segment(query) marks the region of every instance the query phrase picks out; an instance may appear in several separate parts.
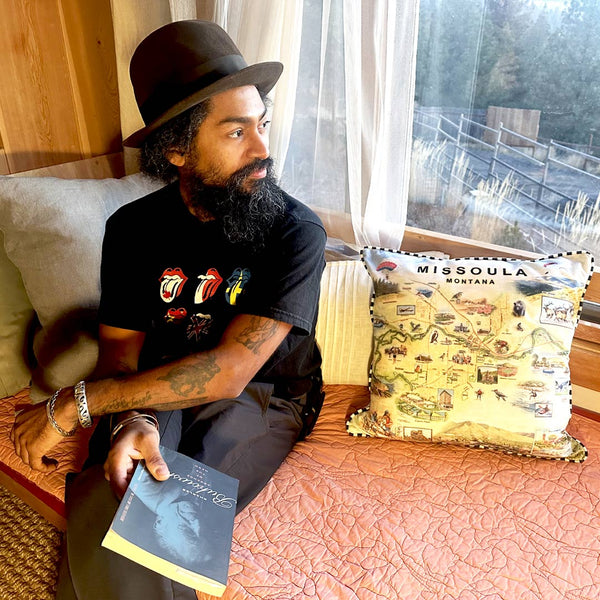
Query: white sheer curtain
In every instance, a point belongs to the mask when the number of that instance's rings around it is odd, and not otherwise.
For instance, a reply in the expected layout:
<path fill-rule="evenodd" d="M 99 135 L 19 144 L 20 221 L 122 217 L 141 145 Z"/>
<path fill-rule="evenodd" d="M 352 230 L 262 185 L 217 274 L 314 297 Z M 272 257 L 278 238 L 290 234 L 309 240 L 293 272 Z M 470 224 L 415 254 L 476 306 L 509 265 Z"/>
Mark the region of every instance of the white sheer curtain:
<path fill-rule="evenodd" d="M 405 222 L 409 179 L 419 0 L 228 0 L 112 0 L 119 80 L 123 137 L 141 126 L 128 75 L 129 58 L 138 42 L 152 30 L 171 20 L 199 17 L 216 21 L 229 32 L 249 63 L 279 59 L 285 66 L 284 73 L 273 93 L 274 106 L 271 147 L 285 189 L 318 211 L 332 234 L 358 244 L 399 247 Z"/>
<path fill-rule="evenodd" d="M 418 19 L 418 0 L 372 0 L 368 2 L 349 0 L 305 0 L 302 41 L 294 125 L 282 177 L 283 186 L 318 210 L 329 229 L 348 241 L 363 245 L 399 246 L 402 239 L 408 194 Z M 339 213 L 349 215 L 345 229 Z"/>
<path fill-rule="evenodd" d="M 121 130 L 123 139 L 141 128 L 144 124 L 138 109 L 129 75 L 129 63 L 135 49 L 141 40 L 154 30 L 172 21 L 192 18 L 196 18 L 196 0 L 153 0 L 149 2 L 145 0 L 111 0 L 111 8 L 115 46 L 119 95 Z M 124 148 L 125 171 L 130 174 L 138 170 L 137 159 L 137 151 L 130 148 Z"/>

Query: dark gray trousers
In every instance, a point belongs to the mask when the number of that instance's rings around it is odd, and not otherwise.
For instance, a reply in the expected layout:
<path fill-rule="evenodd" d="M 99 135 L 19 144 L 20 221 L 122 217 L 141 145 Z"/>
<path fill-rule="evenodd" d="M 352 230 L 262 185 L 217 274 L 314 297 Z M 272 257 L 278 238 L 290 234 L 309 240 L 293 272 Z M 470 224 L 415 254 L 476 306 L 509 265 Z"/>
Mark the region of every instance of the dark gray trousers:
<path fill-rule="evenodd" d="M 272 397 L 272 385 L 252 383 L 237 399 L 219 401 L 204 406 L 195 414 L 188 410 L 159 413 L 162 445 L 177 450 L 240 480 L 237 511 L 242 510 L 264 487 L 290 451 L 298 438 L 302 425 L 299 406 L 292 402 Z M 57 600 L 131 600 L 139 597 L 145 600 L 191 600 L 196 598 L 194 591 L 159 575 L 100 546 L 102 540 L 118 507 L 118 501 L 104 477 L 102 464 L 108 451 L 108 432 L 99 430 L 94 435 L 90 444 L 90 459 L 83 472 L 68 481 L 66 493 L 67 529 L 58 583 Z"/>

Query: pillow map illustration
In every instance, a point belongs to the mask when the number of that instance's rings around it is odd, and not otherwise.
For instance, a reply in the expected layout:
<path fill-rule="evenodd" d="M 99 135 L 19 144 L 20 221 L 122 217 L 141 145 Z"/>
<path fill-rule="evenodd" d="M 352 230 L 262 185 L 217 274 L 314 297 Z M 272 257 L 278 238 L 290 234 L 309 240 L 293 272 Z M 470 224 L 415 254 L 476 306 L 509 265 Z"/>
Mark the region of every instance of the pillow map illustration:
<path fill-rule="evenodd" d="M 571 413 L 571 389 L 569 369 L 569 353 L 584 294 L 591 276 L 593 257 L 585 252 L 574 252 L 532 260 L 497 258 L 438 259 L 391 250 L 364 248 L 361 257 L 374 283 L 372 314 L 374 346 L 371 368 L 369 407 L 355 412 L 346 423 L 351 435 L 384 437 L 393 439 L 449 443 L 488 448 L 522 455 L 576 461 L 586 460 L 585 446 L 565 432 Z"/>

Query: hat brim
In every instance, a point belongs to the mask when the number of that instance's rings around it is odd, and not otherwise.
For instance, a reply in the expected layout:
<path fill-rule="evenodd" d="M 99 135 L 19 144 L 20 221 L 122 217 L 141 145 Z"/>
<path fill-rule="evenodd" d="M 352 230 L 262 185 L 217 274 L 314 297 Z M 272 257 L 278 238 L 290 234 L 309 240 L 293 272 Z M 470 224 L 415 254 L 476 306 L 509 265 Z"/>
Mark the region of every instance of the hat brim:
<path fill-rule="evenodd" d="M 192 94 L 179 102 L 143 128 L 128 136 L 123 142 L 124 146 L 137 148 L 141 146 L 148 135 L 172 119 L 205 100 L 211 97 L 234 88 L 253 84 L 262 93 L 268 93 L 274 86 L 278 80 L 283 70 L 283 65 L 278 62 L 265 62 L 252 65 L 224 77 L 212 84 Z"/>

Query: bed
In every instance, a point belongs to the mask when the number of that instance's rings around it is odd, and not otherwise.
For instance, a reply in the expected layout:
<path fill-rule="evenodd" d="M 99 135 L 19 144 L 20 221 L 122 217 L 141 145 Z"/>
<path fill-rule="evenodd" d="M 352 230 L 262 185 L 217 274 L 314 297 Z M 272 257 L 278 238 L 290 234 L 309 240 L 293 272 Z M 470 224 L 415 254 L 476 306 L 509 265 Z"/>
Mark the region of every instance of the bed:
<path fill-rule="evenodd" d="M 585 600 L 600 597 L 600 422 L 579 414 L 572 415 L 567 431 L 587 445 L 588 458 L 580 463 L 536 459 L 465 447 L 349 436 L 345 425 L 349 416 L 369 403 L 368 375 L 371 323 L 369 312 L 370 280 L 364 268 L 344 254 L 348 246 L 331 244 L 328 248 L 328 265 L 323 280 L 317 337 L 324 356 L 325 403 L 314 432 L 296 446 L 264 490 L 236 519 L 229 580 L 224 599 L 376 599 L 405 598 L 472 600 L 493 599 Z M 52 269 L 74 276 L 68 261 L 85 262 L 84 276 L 95 272 L 96 253 L 85 258 L 80 239 L 77 253 L 71 248 L 58 257 L 43 246 L 51 236 L 50 226 L 60 232 L 62 248 L 81 230 L 77 209 L 86 219 L 85 241 L 98 240 L 105 216 L 95 213 L 93 223 L 89 218 L 91 208 L 81 199 L 91 195 L 94 211 L 100 204 L 110 213 L 118 184 L 107 179 L 82 193 L 81 184 L 65 187 L 57 180 L 22 185 L 16 203 L 35 203 L 38 229 L 27 241 L 28 227 L 7 214 L 9 186 L 4 186 L 2 223 L 6 243 L 26 287 L 18 307 L 13 305 L 19 281 L 3 270 L 3 288 L 14 292 L 11 298 L 3 298 L 5 318 L 0 338 L 0 383 L 13 388 L 0 403 L 0 483 L 23 498 L 58 527 L 64 528 L 64 474 L 79 469 L 85 456 L 86 434 L 81 432 L 62 446 L 56 456 L 60 467 L 48 476 L 32 471 L 17 458 L 8 437 L 16 406 L 42 396 L 44 381 L 34 374 L 31 386 L 27 369 L 8 358 L 23 360 L 22 351 L 9 351 L 1 341 L 16 338 L 24 342 L 33 309 L 42 323 L 33 346 L 44 359 L 43 342 L 58 343 L 52 325 L 74 310 L 59 304 L 65 300 L 61 287 L 52 307 L 38 299 L 40 289 L 45 300 Z M 87 335 L 71 344 L 60 339 L 60 346 L 72 353 L 72 363 L 53 365 L 51 358 L 43 365 L 50 378 L 73 377 L 72 368 L 88 368 L 95 358 Z M 145 192 L 138 179 L 123 184 L 130 199 Z M 58 186 L 61 202 L 47 201 L 49 187 Z M 42 278 L 28 271 L 33 250 Z M 86 302 L 94 304 L 97 283 L 93 281 Z M 65 217 L 70 221 L 73 235 L 66 235 Z M 19 248 L 27 259 L 19 263 Z"/>
<path fill-rule="evenodd" d="M 518 457 L 485 450 L 349 437 L 344 424 L 348 414 L 369 401 L 367 387 L 354 385 L 330 385 L 326 387 L 326 400 L 317 425 L 310 437 L 297 445 L 268 485 L 236 519 L 228 585 L 223 599 L 298 600 L 314 597 L 323 600 L 412 598 L 472 600 L 493 599 L 593 600 L 600 595 L 600 423 L 574 414 L 568 430 L 587 443 L 589 458 L 582 464 Z M 0 432 L 2 468 L 38 501 L 62 517 L 64 472 L 74 464 L 65 462 L 59 471 L 45 477 L 20 465 L 6 442 L 11 414 L 4 402 Z"/>
<path fill-rule="evenodd" d="M 464 448 L 348 437 L 344 424 L 348 412 L 368 402 L 367 389 L 361 386 L 328 386 L 324 409 L 314 433 L 294 450 L 266 488 L 236 521 L 229 585 L 224 598 L 298 599 L 379 599 L 404 598 L 480 600 L 485 599 L 593 599 L 600 595 L 600 423 L 575 415 L 569 430 L 588 443 L 589 457 L 584 464 L 559 463 Z"/>

